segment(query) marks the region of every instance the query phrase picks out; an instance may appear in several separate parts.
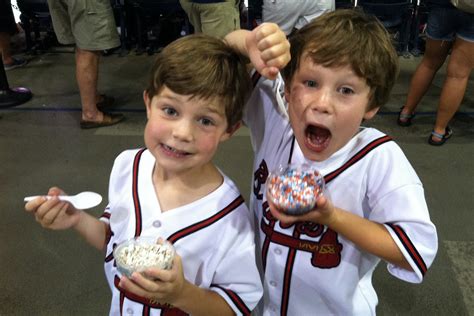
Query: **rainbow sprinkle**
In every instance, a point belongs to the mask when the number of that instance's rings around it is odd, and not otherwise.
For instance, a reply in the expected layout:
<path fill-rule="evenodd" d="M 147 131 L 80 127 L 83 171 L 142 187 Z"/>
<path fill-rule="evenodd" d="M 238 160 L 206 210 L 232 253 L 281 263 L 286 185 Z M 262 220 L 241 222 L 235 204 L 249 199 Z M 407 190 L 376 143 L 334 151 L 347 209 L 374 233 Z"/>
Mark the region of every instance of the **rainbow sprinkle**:
<path fill-rule="evenodd" d="M 324 180 L 320 173 L 315 170 L 301 170 L 301 168 L 286 168 L 280 173 L 271 173 L 267 182 L 267 197 L 279 208 L 292 215 L 299 215 L 307 212 L 313 209 L 316 205 L 317 198 L 322 192 Z"/>

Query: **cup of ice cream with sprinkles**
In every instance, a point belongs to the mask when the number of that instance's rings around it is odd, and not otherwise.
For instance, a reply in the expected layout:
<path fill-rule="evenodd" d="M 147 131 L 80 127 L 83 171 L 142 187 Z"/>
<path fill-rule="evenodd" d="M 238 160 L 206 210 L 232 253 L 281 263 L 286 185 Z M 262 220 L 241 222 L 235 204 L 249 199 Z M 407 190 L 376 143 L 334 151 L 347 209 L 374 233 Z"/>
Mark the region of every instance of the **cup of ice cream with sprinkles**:
<path fill-rule="evenodd" d="M 290 164 L 285 166 L 280 166 L 269 174 L 266 183 L 266 194 L 267 200 L 271 201 L 278 209 L 290 215 L 301 215 L 310 211 L 316 207 L 316 201 L 323 192 L 325 183 L 321 173 L 309 164 L 302 164 L 300 165 Z"/>
<path fill-rule="evenodd" d="M 119 244 L 114 250 L 114 256 L 119 272 L 130 278 L 133 272 L 142 272 L 150 268 L 171 269 L 175 254 L 175 250 L 172 244 L 167 241 L 160 238 L 152 237 L 135 237 Z"/>

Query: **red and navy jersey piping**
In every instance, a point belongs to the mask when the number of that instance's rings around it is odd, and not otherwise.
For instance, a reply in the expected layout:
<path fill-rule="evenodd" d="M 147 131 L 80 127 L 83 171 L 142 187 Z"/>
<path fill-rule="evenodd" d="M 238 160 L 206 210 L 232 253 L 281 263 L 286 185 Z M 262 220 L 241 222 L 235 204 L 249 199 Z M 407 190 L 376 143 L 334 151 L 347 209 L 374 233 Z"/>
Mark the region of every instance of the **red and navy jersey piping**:
<path fill-rule="evenodd" d="M 324 179 L 326 183 L 330 182 L 332 180 L 336 177 L 341 173 L 349 168 L 360 160 L 364 157 L 371 151 L 380 145 L 387 142 L 392 141 L 392 137 L 386 135 L 372 141 L 368 144 L 353 156 L 339 168 L 324 176 Z"/>
<path fill-rule="evenodd" d="M 146 148 L 141 148 L 135 156 L 133 164 L 132 190 L 133 201 L 134 205 L 136 222 L 135 223 L 135 237 L 140 236 L 142 229 L 142 225 L 141 208 L 138 191 L 138 186 L 139 168 L 141 157 Z"/>
<path fill-rule="evenodd" d="M 191 234 L 210 226 L 211 225 L 224 217 L 229 214 L 239 206 L 245 202 L 242 196 L 239 196 L 224 208 L 212 216 L 199 222 L 195 223 L 192 225 L 182 229 L 174 233 L 166 239 L 172 243 L 174 243 L 183 238 Z"/>
<path fill-rule="evenodd" d="M 225 288 L 216 284 L 211 284 L 211 287 L 215 287 L 220 289 L 230 298 L 233 303 L 243 315 L 251 315 L 251 311 L 245 304 L 241 298 L 233 291 Z"/>
<path fill-rule="evenodd" d="M 391 228 L 405 248 L 416 265 L 422 276 L 424 276 L 428 269 L 426 264 L 414 245 L 404 230 L 398 225 L 390 223 L 386 223 L 387 226 Z"/>

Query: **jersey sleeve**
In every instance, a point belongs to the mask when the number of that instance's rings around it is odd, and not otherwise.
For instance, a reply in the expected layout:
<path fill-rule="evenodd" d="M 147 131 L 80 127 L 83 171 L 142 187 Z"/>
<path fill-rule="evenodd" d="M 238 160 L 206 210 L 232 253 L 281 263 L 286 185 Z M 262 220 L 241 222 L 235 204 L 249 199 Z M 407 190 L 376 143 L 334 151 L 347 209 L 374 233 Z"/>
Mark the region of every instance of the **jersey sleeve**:
<path fill-rule="evenodd" d="M 250 315 L 252 310 L 254 309 L 261 298 L 263 292 L 261 279 L 256 265 L 254 235 L 248 216 L 248 209 L 243 205 L 236 214 L 233 214 L 234 218 L 242 217 L 236 221 L 237 225 L 224 233 L 230 242 L 225 249 L 219 248 L 226 253 L 222 255 L 222 259 L 219 263 L 214 276 L 210 289 L 222 296 L 237 315 Z M 235 231 L 235 234 L 230 233 Z"/>
<path fill-rule="evenodd" d="M 435 225 L 431 222 L 422 184 L 416 173 L 399 147 L 394 142 L 386 143 L 387 148 L 379 152 L 377 159 L 373 159 L 373 163 L 368 175 L 368 181 L 371 185 L 368 191 L 369 203 L 371 211 L 369 219 L 384 224 L 393 239 L 414 271 L 410 271 L 388 263 L 388 271 L 393 275 L 408 282 L 417 283 L 422 282 L 424 276 L 434 260 L 438 247 L 438 240 Z"/>

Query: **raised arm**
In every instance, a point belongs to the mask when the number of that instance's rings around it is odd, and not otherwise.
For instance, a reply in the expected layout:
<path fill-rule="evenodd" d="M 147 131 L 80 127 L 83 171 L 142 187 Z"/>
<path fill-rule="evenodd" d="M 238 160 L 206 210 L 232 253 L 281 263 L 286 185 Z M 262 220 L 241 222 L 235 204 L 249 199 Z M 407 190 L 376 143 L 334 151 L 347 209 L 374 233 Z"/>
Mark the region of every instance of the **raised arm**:
<path fill-rule="evenodd" d="M 224 40 L 242 54 L 249 58 L 254 68 L 262 75 L 270 79 L 274 79 L 278 73 L 290 60 L 290 45 L 284 32 L 274 23 L 263 23 L 252 31 L 244 30 L 237 30 L 230 33 L 226 36 Z"/>

